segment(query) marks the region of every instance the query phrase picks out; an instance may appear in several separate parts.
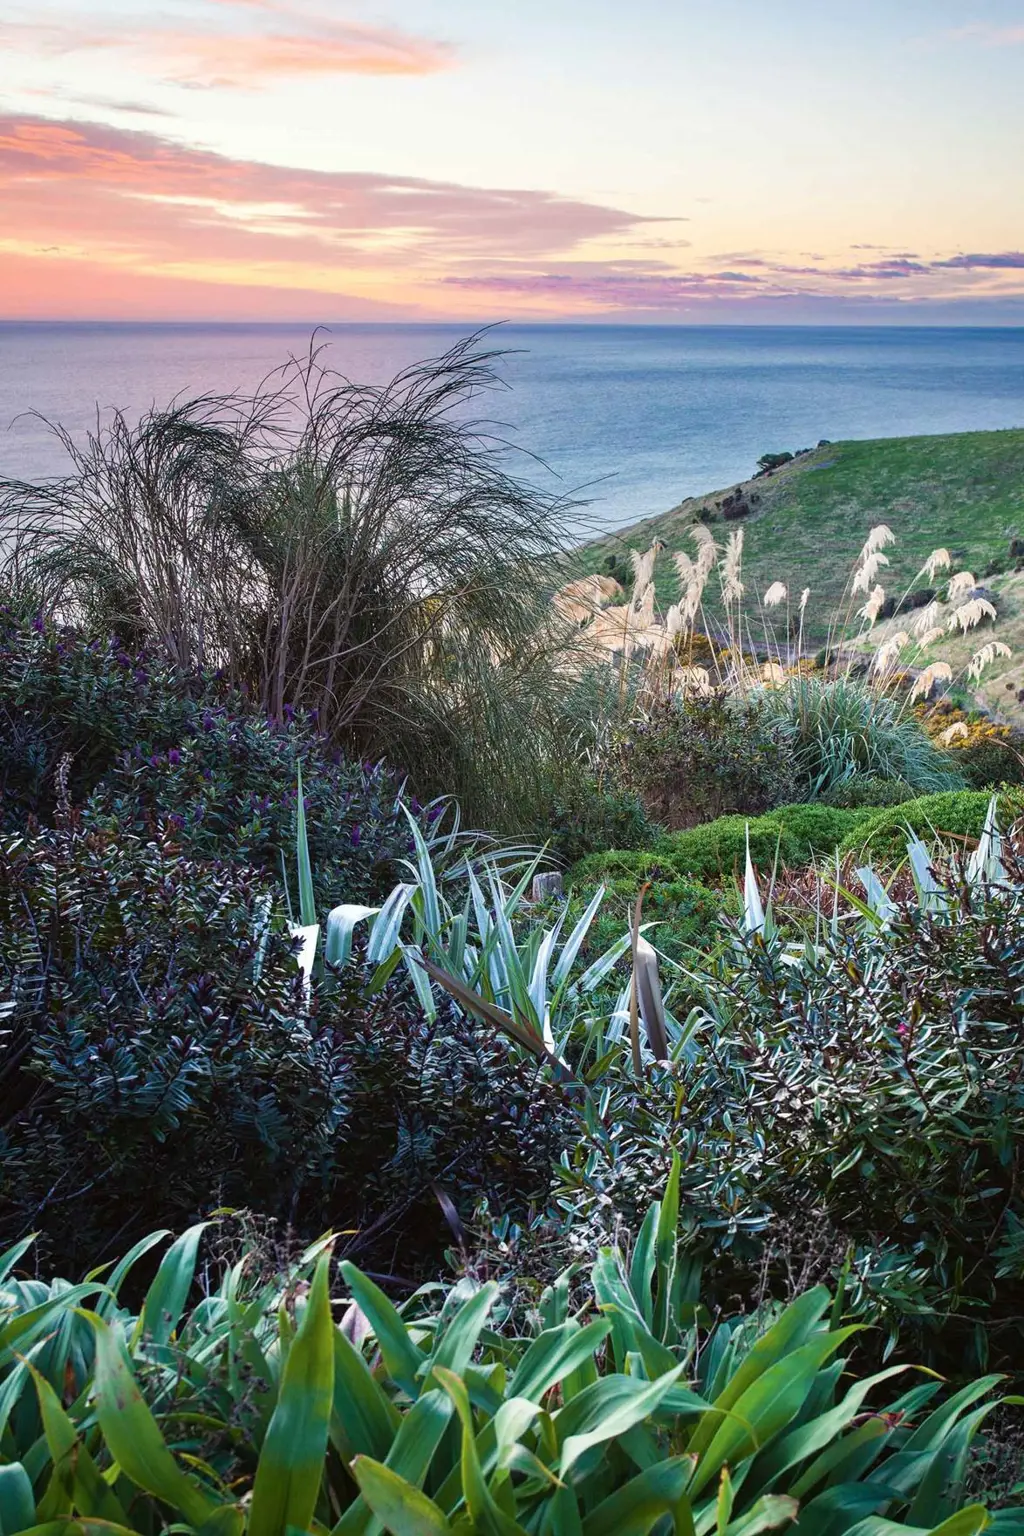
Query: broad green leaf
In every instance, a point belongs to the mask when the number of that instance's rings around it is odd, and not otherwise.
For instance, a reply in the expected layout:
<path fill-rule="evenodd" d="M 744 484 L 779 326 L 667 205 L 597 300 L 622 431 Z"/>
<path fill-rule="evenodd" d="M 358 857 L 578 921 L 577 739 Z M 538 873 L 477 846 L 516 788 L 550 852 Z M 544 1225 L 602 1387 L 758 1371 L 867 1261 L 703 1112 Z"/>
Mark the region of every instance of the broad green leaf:
<path fill-rule="evenodd" d="M 436 1373 L 444 1389 L 452 1399 L 462 1425 L 462 1451 L 461 1464 L 463 1493 L 469 1514 L 480 1536 L 526 1536 L 525 1529 L 499 1506 L 487 1485 L 479 1459 L 476 1445 L 471 1405 L 464 1384 L 452 1373 L 440 1367 Z"/>
<path fill-rule="evenodd" d="M 19 1461 L 0 1467 L 0 1536 L 15 1536 L 36 1524 L 36 1506 L 32 1483 L 23 1465 Z"/>
<path fill-rule="evenodd" d="M 450 1399 L 442 1390 L 431 1390 L 423 1393 L 402 1419 L 400 1427 L 384 1463 L 385 1468 L 417 1489 L 422 1488 L 435 1453 L 451 1418 L 453 1405 Z M 361 1496 L 347 1510 L 334 1528 L 332 1536 L 378 1536 L 382 1528 L 379 1517 L 368 1500 Z M 372 1458 L 374 1466 L 380 1464 L 378 1458 Z"/>
<path fill-rule="evenodd" d="M 9 1365 L 16 1354 L 23 1357 L 29 1345 L 41 1335 L 52 1331 L 59 1316 L 85 1298 L 103 1290 L 99 1283 L 84 1283 L 69 1288 L 10 1318 L 0 1329 L 0 1370 Z"/>
<path fill-rule="evenodd" d="M 803 1474 L 789 1486 L 794 1497 L 803 1498 L 820 1484 L 858 1479 L 879 1456 L 892 1436 L 892 1426 L 887 1418 L 873 1416 L 850 1433 L 838 1438 L 817 1456 Z M 856 1472 L 851 1473 L 847 1464 L 851 1462 L 851 1458 L 855 1458 Z"/>
<path fill-rule="evenodd" d="M 998 1374 L 990 1374 L 970 1383 L 941 1404 L 915 1429 L 902 1447 L 903 1453 L 912 1453 L 928 1449 L 936 1444 L 964 1409 L 995 1388 L 1004 1378 Z"/>
<path fill-rule="evenodd" d="M 165 1239 L 173 1234 L 167 1229 L 158 1229 L 139 1240 L 115 1265 L 105 1283 L 107 1294 L 98 1298 L 95 1307 L 96 1313 L 108 1320 L 116 1308 L 117 1299 L 123 1281 L 139 1259 Z M 94 1271 L 88 1278 L 98 1278 L 103 1271 Z"/>
<path fill-rule="evenodd" d="M 582 1328 L 572 1320 L 543 1332 L 531 1342 L 521 1359 L 509 1383 L 509 1394 L 539 1403 L 544 1394 L 585 1360 L 589 1360 L 611 1331 L 611 1323 L 599 1319 Z"/>
<path fill-rule="evenodd" d="M 353 1298 L 370 1322 L 389 1375 L 412 1398 L 419 1394 L 419 1372 L 425 1361 L 422 1351 L 412 1342 L 402 1318 L 381 1289 L 348 1260 L 340 1264 L 342 1274 Z"/>
<path fill-rule="evenodd" d="M 826 1489 L 809 1502 L 801 1504 L 799 1520 L 799 1536 L 845 1536 L 849 1529 L 864 1519 L 883 1510 L 891 1502 L 891 1495 L 882 1487 L 877 1487 L 870 1484 L 842 1483 Z M 904 1536 L 913 1536 L 904 1527 Z"/>
<path fill-rule="evenodd" d="M 693 1498 L 726 1462 L 735 1465 L 757 1450 L 795 1418 L 812 1387 L 816 1373 L 828 1356 L 836 1350 L 848 1335 L 849 1330 L 838 1330 L 820 1336 L 790 1353 L 763 1372 L 731 1406 L 731 1415 L 719 1425 L 709 1446 L 700 1455 L 690 1492 Z"/>
<path fill-rule="evenodd" d="M 758 1378 L 784 1356 L 801 1346 L 816 1328 L 830 1301 L 829 1293 L 824 1286 L 818 1286 L 805 1293 L 790 1304 L 767 1332 L 754 1344 L 725 1387 L 712 1401 L 712 1410 L 696 1427 L 687 1448 L 691 1454 L 700 1454 L 710 1443 L 720 1425 L 722 1412 L 731 1408 Z"/>
<path fill-rule="evenodd" d="M 671 1170 L 660 1206 L 655 1244 L 655 1265 L 656 1303 L 654 1317 L 654 1335 L 664 1342 L 668 1324 L 669 1308 L 676 1265 L 681 1169 L 678 1151 L 673 1149 Z"/>
<path fill-rule="evenodd" d="M 452 1527 L 444 1514 L 427 1495 L 384 1465 L 366 1456 L 359 1456 L 352 1462 L 352 1470 L 366 1503 L 392 1536 L 452 1536 Z"/>
<path fill-rule="evenodd" d="M 209 1223 L 203 1222 L 188 1229 L 170 1246 L 161 1263 L 147 1293 L 134 1335 L 135 1340 L 146 1337 L 158 1346 L 166 1345 L 180 1322 L 194 1277 L 199 1240 Z"/>
<path fill-rule="evenodd" d="M 971 1443 L 980 1424 L 996 1406 L 995 1401 L 982 1405 L 959 1422 L 937 1450 L 933 1462 L 923 1478 L 906 1516 L 907 1524 L 929 1527 L 937 1525 L 955 1514 L 962 1498 L 964 1480 Z"/>
<path fill-rule="evenodd" d="M 553 1417 L 560 1447 L 559 1475 L 564 1478 L 578 1458 L 588 1449 L 620 1435 L 652 1414 L 678 1379 L 683 1369 L 681 1365 L 650 1383 L 619 1375 L 606 1377 L 582 1393 Z"/>
<path fill-rule="evenodd" d="M 838 1438 L 859 1413 L 864 1400 L 875 1386 L 904 1371 L 905 1367 L 895 1366 L 853 1384 L 840 1403 L 806 1423 L 802 1423 L 783 1437 L 755 1462 L 751 1475 L 756 1487 L 769 1487 L 786 1471 L 822 1451 L 821 1466 L 816 1460 L 787 1491 L 798 1498 L 815 1485 L 846 1452 L 842 1448 L 845 1443 Z"/>
<path fill-rule="evenodd" d="M 38 1397 L 45 1439 L 54 1467 L 51 1483 L 38 1507 L 38 1518 L 47 1520 L 75 1509 L 80 1515 L 99 1518 L 123 1525 L 127 1524 L 127 1516 L 118 1498 L 102 1476 L 86 1446 L 79 1438 L 78 1430 L 66 1413 L 51 1385 L 35 1368 L 30 1366 Z"/>
<path fill-rule="evenodd" d="M 362 1357 L 339 1327 L 333 1330 L 334 1364 L 334 1412 L 332 1418 L 332 1436 L 347 1460 L 357 1455 L 368 1455 L 379 1461 L 386 1458 L 400 1422 L 399 1416 Z"/>
<path fill-rule="evenodd" d="M 94 1384 L 96 1415 L 109 1452 L 130 1482 L 161 1499 L 193 1525 L 201 1525 L 217 1508 L 217 1503 L 180 1469 L 165 1442 L 157 1422 L 142 1397 L 134 1377 L 119 1328 L 107 1324 L 95 1314 L 86 1314 L 96 1333 L 96 1354 Z"/>
<path fill-rule="evenodd" d="M 330 1256 L 325 1252 L 318 1261 L 302 1318 L 287 1354 L 276 1405 L 261 1450 L 254 1482 L 248 1525 L 249 1536 L 285 1536 L 289 1526 L 301 1531 L 310 1529 L 324 1468 L 333 1396 L 334 1345 L 329 1290 Z"/>
<path fill-rule="evenodd" d="M 656 1258 L 656 1246 L 661 1206 L 661 1202 L 655 1201 L 648 1207 L 635 1242 L 629 1270 L 629 1289 L 648 1328 L 652 1328 L 654 1321 L 654 1309 L 653 1288 Z"/>
<path fill-rule="evenodd" d="M 0 1256 L 0 1284 L 4 1281 L 27 1251 L 32 1247 L 36 1239 L 36 1234 L 30 1234 L 7 1249 Z"/>
<path fill-rule="evenodd" d="M 499 1285 L 490 1281 L 467 1300 L 443 1330 L 436 1343 L 426 1375 L 426 1382 L 430 1382 L 432 1370 L 439 1366 L 445 1367 L 461 1378 L 471 1360 L 491 1308 L 499 1293 Z"/>
<path fill-rule="evenodd" d="M 798 1518 L 799 1504 L 797 1500 L 789 1496 L 765 1495 L 759 1499 L 748 1512 L 732 1522 L 728 1528 L 727 1536 L 760 1536 L 761 1532 L 794 1522 Z"/>
<path fill-rule="evenodd" d="M 637 1475 L 596 1507 L 583 1521 L 583 1536 L 646 1536 L 665 1513 L 675 1513 L 686 1505 L 685 1490 L 693 1464 L 688 1457 L 673 1457 L 664 1460 Z M 684 1528 L 677 1524 L 676 1530 Z"/>

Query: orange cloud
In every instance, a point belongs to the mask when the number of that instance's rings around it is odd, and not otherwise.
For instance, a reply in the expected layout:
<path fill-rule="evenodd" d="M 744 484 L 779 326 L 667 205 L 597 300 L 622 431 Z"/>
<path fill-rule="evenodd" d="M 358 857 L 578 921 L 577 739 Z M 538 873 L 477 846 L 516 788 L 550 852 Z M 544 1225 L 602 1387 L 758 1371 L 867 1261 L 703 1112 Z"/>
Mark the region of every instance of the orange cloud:
<path fill-rule="evenodd" d="M 413 293 L 467 264 L 543 260 L 572 250 L 585 240 L 627 233 L 643 221 L 626 211 L 527 189 L 493 189 L 368 173 L 310 171 L 234 159 L 179 144 L 154 133 L 0 113 L 0 198 L 5 212 L 0 234 L 0 295 L 4 258 L 33 257 L 39 266 L 38 313 L 47 313 L 47 262 L 75 260 L 122 271 L 161 273 L 170 278 L 328 294 L 362 291 L 368 297 Z"/>
<path fill-rule="evenodd" d="M 178 83 L 211 87 L 253 87 L 277 78 L 348 73 L 379 75 L 423 75 L 447 68 L 454 62 L 454 51 L 448 43 L 393 29 L 337 20 L 318 11 L 266 0 L 219 0 L 208 25 L 168 26 L 164 21 L 104 31 L 68 17 L 51 21 L 9 21 L 0 26 L 0 40 L 9 48 L 52 55 L 102 51 L 133 54 L 144 61 L 155 74 Z M 243 25 L 224 27 L 218 23 L 235 12 Z M 257 13 L 258 30 L 246 30 L 246 13 Z"/>

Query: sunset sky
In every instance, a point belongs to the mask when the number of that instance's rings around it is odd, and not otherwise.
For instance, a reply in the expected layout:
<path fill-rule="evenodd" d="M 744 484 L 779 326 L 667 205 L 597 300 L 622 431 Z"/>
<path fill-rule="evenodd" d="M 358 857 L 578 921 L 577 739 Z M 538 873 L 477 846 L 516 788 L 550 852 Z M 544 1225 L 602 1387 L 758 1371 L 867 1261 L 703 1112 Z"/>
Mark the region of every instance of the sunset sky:
<path fill-rule="evenodd" d="M 97 318 L 321 320 L 556 318 L 658 321 L 1024 323 L 1024 0 L 582 0 L 149 0 L 3 0 L 0 32 L 0 318 Z"/>

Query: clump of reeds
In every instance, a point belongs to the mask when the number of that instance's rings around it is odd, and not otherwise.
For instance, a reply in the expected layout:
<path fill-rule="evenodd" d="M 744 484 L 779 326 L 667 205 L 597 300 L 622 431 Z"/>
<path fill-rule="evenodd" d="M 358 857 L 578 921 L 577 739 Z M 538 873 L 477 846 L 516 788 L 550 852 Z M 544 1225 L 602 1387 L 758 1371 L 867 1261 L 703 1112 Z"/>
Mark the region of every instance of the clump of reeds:
<path fill-rule="evenodd" d="M 272 718 L 308 710 L 325 735 L 353 750 L 438 776 L 428 787 L 474 795 L 473 746 L 501 759 L 493 787 L 499 798 L 528 797 L 537 762 L 549 748 L 561 689 L 559 667 L 567 636 L 551 616 L 552 577 L 566 553 L 565 504 L 509 472 L 503 443 L 472 413 L 475 400 L 497 383 L 496 354 L 469 337 L 438 358 L 407 368 L 385 386 L 356 385 L 331 371 L 315 346 L 251 395 L 206 396 L 147 413 L 136 425 L 120 413 L 80 444 L 56 426 L 69 463 L 66 475 L 47 484 L 0 484 L 0 541 L 8 582 L 30 590 L 55 618 L 157 645 L 182 669 L 217 668 Z"/>

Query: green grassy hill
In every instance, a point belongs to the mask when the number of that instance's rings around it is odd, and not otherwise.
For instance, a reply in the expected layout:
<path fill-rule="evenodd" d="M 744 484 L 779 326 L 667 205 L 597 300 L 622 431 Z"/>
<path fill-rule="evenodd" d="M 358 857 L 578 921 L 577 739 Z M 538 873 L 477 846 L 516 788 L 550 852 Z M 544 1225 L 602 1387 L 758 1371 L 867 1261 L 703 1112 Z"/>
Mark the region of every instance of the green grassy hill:
<path fill-rule="evenodd" d="M 801 456 L 780 470 L 737 487 L 684 501 L 676 508 L 588 545 L 581 553 L 583 570 L 600 570 L 607 555 L 647 547 L 658 537 L 669 550 L 694 548 L 687 532 L 698 517 L 709 522 L 720 543 L 733 527 L 745 529 L 744 577 L 748 592 L 761 594 L 776 579 L 785 582 L 793 593 L 811 588 L 806 631 L 811 644 L 821 640 L 841 600 L 854 561 L 871 525 L 889 523 L 899 542 L 887 551 L 892 565 L 880 578 L 888 593 L 901 594 L 934 548 L 948 546 L 956 568 L 969 567 L 978 579 L 998 590 L 998 578 L 986 573 L 992 561 L 1012 570 L 1008 546 L 1013 535 L 1024 537 L 1024 429 L 951 435 L 834 443 Z M 725 521 L 721 502 L 735 489 L 755 507 L 743 520 Z M 662 559 L 657 574 L 658 598 L 666 604 L 677 596 L 671 561 Z"/>

